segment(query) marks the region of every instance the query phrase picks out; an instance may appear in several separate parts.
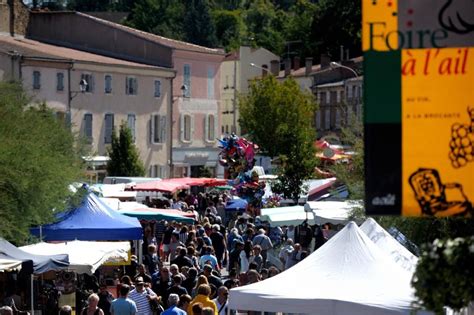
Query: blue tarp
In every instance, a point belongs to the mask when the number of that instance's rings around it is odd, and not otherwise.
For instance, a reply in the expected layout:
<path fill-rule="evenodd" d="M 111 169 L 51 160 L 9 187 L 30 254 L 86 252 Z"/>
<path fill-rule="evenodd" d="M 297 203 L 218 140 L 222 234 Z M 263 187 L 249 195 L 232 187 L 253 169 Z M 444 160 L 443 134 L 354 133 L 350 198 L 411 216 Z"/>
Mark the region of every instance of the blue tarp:
<path fill-rule="evenodd" d="M 246 210 L 248 203 L 246 200 L 242 199 L 231 199 L 233 200 L 228 200 L 225 206 L 225 210 L 230 211 L 242 211 Z"/>
<path fill-rule="evenodd" d="M 142 239 L 142 229 L 141 225 L 137 219 L 123 215 L 112 209 L 91 192 L 84 199 L 80 206 L 61 214 L 59 222 L 42 226 L 41 231 L 43 241 L 60 241 L 81 240 L 88 241 L 95 240 L 99 241 L 128 240 L 135 240 Z M 32 234 L 38 237 L 40 236 L 40 227 L 35 227 L 30 230 Z"/>
<path fill-rule="evenodd" d="M 46 272 L 52 270 L 59 270 L 68 268 L 69 264 L 69 258 L 67 254 L 51 255 L 36 255 L 28 253 L 16 247 L 4 239 L 0 238 L 0 258 L 6 259 L 11 258 L 18 260 L 23 262 L 22 267 L 22 271 L 28 273 L 34 273 L 38 274 Z"/>

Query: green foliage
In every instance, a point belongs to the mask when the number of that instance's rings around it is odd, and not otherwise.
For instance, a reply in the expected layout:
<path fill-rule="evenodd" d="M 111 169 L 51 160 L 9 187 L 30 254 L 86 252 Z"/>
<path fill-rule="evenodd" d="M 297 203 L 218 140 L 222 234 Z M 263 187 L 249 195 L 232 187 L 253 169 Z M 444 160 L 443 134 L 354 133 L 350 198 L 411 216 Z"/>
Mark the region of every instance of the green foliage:
<path fill-rule="evenodd" d="M 216 47 L 217 43 L 216 31 L 213 19 L 211 17 L 211 11 L 208 0 L 190 0 L 186 2 L 184 14 L 184 24 L 183 28 L 185 35 L 184 39 L 188 42 L 199 45 L 209 47 Z"/>
<path fill-rule="evenodd" d="M 184 38 L 183 21 L 184 4 L 178 1 L 162 0 L 138 0 L 134 5 L 133 9 L 125 24 L 132 27 L 148 32 L 170 38 L 181 40 Z"/>
<path fill-rule="evenodd" d="M 286 18 L 286 14 L 280 11 L 276 11 L 274 6 L 270 1 L 264 0 L 254 0 L 250 5 L 244 16 L 245 23 L 248 28 L 248 36 L 254 39 L 256 47 L 264 47 L 273 52 L 279 54 L 283 52 L 285 45 L 285 37 L 283 32 L 285 28 Z"/>
<path fill-rule="evenodd" d="M 342 143 L 349 145 L 354 153 L 349 163 L 336 164 L 330 168 L 339 180 L 345 184 L 349 191 L 350 199 L 359 200 L 364 199 L 365 194 L 364 177 L 364 153 L 363 130 L 363 126 L 362 121 L 352 114 L 348 120 L 349 123 L 341 128 L 341 139 Z M 343 107 L 341 112 L 345 112 Z"/>
<path fill-rule="evenodd" d="M 312 95 L 301 90 L 295 80 L 289 79 L 280 83 L 272 76 L 268 76 L 260 80 L 251 83 L 248 95 L 241 98 L 240 105 L 240 123 L 243 129 L 248 130 L 248 135 L 250 139 L 259 145 L 263 153 L 271 157 L 280 157 L 282 162 L 280 169 L 279 167 L 280 182 L 275 185 L 274 190 L 290 198 L 297 198 L 300 194 L 303 180 L 312 177 L 316 161 L 313 143 L 314 139 L 314 131 L 312 127 L 312 119 L 316 106 Z"/>
<path fill-rule="evenodd" d="M 232 11 L 226 10 L 215 10 L 213 13 L 213 18 L 215 22 L 216 28 L 216 34 L 219 41 L 219 46 L 225 47 L 227 51 L 238 49 L 241 43 L 241 39 L 245 36 L 244 34 L 246 33 L 241 11 L 239 10 Z"/>
<path fill-rule="evenodd" d="M 446 314 L 442 307 L 447 306 L 458 312 L 463 307 L 468 306 L 470 302 L 474 300 L 474 259 L 474 236 L 463 238 L 458 238 L 446 240 L 436 240 L 432 243 L 425 245 L 413 278 L 412 284 L 415 289 L 415 294 L 420 300 L 423 306 L 427 309 L 439 314 Z"/>
<path fill-rule="evenodd" d="M 313 56 L 318 56 L 322 53 L 329 53 L 334 58 L 338 59 L 341 44 L 345 49 L 349 49 L 352 56 L 357 56 L 361 55 L 361 1 L 345 0 L 320 0 L 317 4 L 317 9 L 313 19 L 313 23 L 311 28 L 312 32 L 310 37 L 313 44 L 311 48 Z"/>
<path fill-rule="evenodd" d="M 71 193 L 68 189 L 68 185 L 80 178 L 82 170 L 82 163 L 75 144 L 75 138 L 69 129 L 65 128 L 64 123 L 58 121 L 52 111 L 43 105 L 29 106 L 30 100 L 23 91 L 20 84 L 0 82 L 0 218 L 0 236 L 6 239 L 20 243 L 28 237 L 30 226 L 53 222 L 54 213 L 63 210 L 66 206 L 65 201 Z"/>
<path fill-rule="evenodd" d="M 114 130 L 112 137 L 112 143 L 108 153 L 110 159 L 107 165 L 107 174 L 110 176 L 126 176 L 130 177 L 139 176 L 144 176 L 145 172 L 143 164 L 139 157 L 138 151 L 133 141 L 131 132 L 126 123 L 121 123 L 119 134 L 118 138 Z"/>

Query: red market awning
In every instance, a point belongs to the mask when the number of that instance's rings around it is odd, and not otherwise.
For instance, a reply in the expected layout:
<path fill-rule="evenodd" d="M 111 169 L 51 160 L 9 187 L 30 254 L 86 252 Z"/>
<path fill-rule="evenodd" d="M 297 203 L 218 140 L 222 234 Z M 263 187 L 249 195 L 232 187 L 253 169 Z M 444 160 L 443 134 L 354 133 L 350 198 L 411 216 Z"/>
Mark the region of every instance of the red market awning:
<path fill-rule="evenodd" d="M 139 183 L 133 186 L 132 189 L 136 191 L 158 191 L 162 192 L 173 193 L 179 190 L 188 189 L 192 186 L 216 186 L 223 185 L 227 184 L 227 180 L 223 179 L 209 178 L 174 178 L 170 179 L 164 179 L 159 181 L 155 181 Z"/>

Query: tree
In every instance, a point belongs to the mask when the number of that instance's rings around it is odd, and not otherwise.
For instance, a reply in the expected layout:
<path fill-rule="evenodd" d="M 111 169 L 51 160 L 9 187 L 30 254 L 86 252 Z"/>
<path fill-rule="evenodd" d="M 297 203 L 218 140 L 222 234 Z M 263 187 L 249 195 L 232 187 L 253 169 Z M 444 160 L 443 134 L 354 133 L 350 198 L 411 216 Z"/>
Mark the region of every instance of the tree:
<path fill-rule="evenodd" d="M 240 105 L 240 117 L 239 121 L 243 129 L 247 130 L 249 138 L 255 143 L 259 145 L 263 153 L 273 158 L 278 156 L 282 162 L 278 170 L 279 182 L 274 188 L 275 191 L 281 193 L 288 198 L 298 199 L 302 191 L 303 180 L 312 177 L 316 163 L 315 152 L 313 144 L 315 136 L 312 121 L 317 106 L 311 93 L 301 91 L 296 81 L 291 78 L 280 83 L 272 76 L 268 76 L 260 80 L 251 83 L 248 95 L 241 98 Z"/>
<path fill-rule="evenodd" d="M 184 6 L 180 1 L 158 0 L 140 0 L 135 3 L 132 11 L 125 24 L 129 26 L 143 31 L 148 32 L 169 38 L 180 40 L 184 38 L 183 24 Z"/>
<path fill-rule="evenodd" d="M 240 10 L 228 11 L 230 10 L 214 10 L 213 13 L 213 18 L 215 22 L 216 28 L 216 33 L 218 40 L 220 46 L 225 47 L 227 51 L 238 49 L 241 44 L 242 40 L 245 36 L 245 26 L 241 15 L 242 15 Z"/>
<path fill-rule="evenodd" d="M 114 130 L 112 134 L 112 143 L 108 153 L 110 159 L 107 165 L 107 172 L 109 176 L 144 176 L 145 172 L 143 164 L 139 158 L 139 154 L 137 149 L 133 142 L 131 131 L 125 123 L 122 123 L 120 127 L 119 135 L 118 138 Z"/>
<path fill-rule="evenodd" d="M 285 42 L 284 32 L 286 28 L 287 18 L 286 13 L 280 10 L 276 10 L 274 6 L 270 1 L 262 0 L 255 0 L 257 1 L 252 1 L 249 7 L 244 14 L 244 19 L 248 29 L 248 36 L 254 39 L 256 46 L 265 48 L 277 54 L 283 53 Z"/>
<path fill-rule="evenodd" d="M 320 0 L 317 4 L 317 8 L 313 20 L 311 36 L 310 37 L 313 44 L 312 51 L 313 56 L 318 56 L 322 53 L 328 53 L 334 57 L 339 57 L 340 47 L 342 44 L 345 49 L 349 49 L 352 56 L 361 56 L 361 2 L 349 0 Z"/>
<path fill-rule="evenodd" d="M 52 222 L 55 214 L 67 207 L 65 201 L 71 193 L 67 186 L 81 178 L 83 167 L 78 150 L 79 146 L 75 142 L 75 137 L 62 121 L 58 121 L 53 112 L 44 105 L 38 104 L 28 106 L 30 100 L 19 83 L 12 83 L 0 82 L 0 218 L 0 236 L 6 239 L 21 243 L 29 236 L 29 227 Z"/>
<path fill-rule="evenodd" d="M 208 0 L 190 0 L 186 2 L 184 14 L 184 25 L 183 29 L 185 34 L 185 40 L 188 42 L 199 45 L 209 47 L 216 47 L 217 41 L 215 26 L 214 22 L 212 18 Z"/>

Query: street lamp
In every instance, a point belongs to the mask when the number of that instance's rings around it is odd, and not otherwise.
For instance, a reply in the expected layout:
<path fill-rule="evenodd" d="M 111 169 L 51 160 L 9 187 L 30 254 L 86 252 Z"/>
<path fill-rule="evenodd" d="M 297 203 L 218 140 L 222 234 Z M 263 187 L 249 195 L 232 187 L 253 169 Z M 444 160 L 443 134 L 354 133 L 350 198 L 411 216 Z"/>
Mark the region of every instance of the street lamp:
<path fill-rule="evenodd" d="M 88 84 L 86 80 L 82 78 L 79 84 L 79 91 L 70 91 L 69 95 L 69 99 L 70 101 L 74 98 L 80 93 L 85 93 L 87 89 Z"/>
<path fill-rule="evenodd" d="M 344 68 L 351 71 L 355 76 L 355 77 L 359 77 L 358 76 L 357 72 L 353 69 L 349 67 L 343 65 L 336 62 L 330 62 L 330 66 L 333 68 L 339 68 L 337 67 Z"/>
<path fill-rule="evenodd" d="M 268 73 L 271 71 L 267 68 L 259 66 L 254 63 L 250 63 L 250 66 L 266 71 Z"/>

